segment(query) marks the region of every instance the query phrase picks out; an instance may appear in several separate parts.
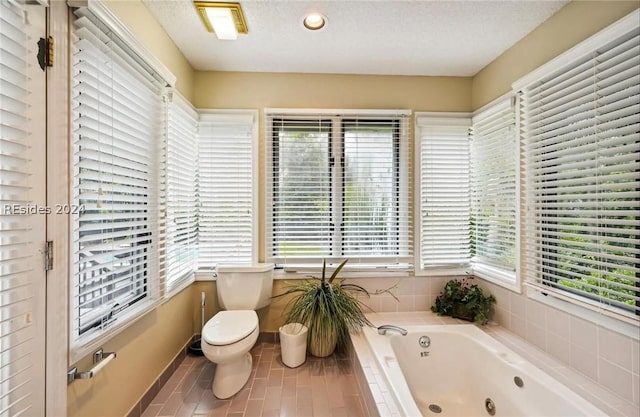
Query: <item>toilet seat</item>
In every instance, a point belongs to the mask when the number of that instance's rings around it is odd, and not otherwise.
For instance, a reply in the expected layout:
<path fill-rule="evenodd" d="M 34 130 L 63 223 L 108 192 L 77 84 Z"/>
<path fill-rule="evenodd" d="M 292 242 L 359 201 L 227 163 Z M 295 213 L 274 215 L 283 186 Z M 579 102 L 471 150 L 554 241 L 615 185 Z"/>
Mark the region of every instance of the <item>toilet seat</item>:
<path fill-rule="evenodd" d="M 245 338 L 251 334 L 258 326 L 258 318 L 256 312 L 252 310 L 230 310 L 228 311 L 220 311 L 206 323 L 202 331 L 202 339 L 208 344 L 216 346 L 223 346 L 232 344 Z"/>

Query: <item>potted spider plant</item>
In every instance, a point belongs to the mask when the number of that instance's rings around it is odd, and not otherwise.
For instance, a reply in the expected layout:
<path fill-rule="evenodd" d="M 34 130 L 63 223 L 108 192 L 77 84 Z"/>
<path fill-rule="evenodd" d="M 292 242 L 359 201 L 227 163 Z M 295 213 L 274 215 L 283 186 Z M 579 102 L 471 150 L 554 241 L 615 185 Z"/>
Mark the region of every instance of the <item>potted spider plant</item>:
<path fill-rule="evenodd" d="M 373 294 L 388 293 L 395 297 L 390 291 L 391 287 L 385 290 L 371 292 L 359 285 L 345 282 L 337 276 L 349 259 L 345 259 L 327 279 L 326 274 L 326 263 L 324 259 L 320 278 L 315 277 L 290 285 L 285 292 L 274 297 L 293 295 L 286 307 L 288 311 L 285 323 L 303 323 L 308 329 L 308 350 L 315 357 L 325 357 L 331 355 L 335 350 L 342 351 L 346 347 L 349 336 L 349 330 L 358 331 L 364 326 L 373 326 L 362 311 L 364 306 L 358 299 L 356 295 L 360 294 L 368 297 Z"/>

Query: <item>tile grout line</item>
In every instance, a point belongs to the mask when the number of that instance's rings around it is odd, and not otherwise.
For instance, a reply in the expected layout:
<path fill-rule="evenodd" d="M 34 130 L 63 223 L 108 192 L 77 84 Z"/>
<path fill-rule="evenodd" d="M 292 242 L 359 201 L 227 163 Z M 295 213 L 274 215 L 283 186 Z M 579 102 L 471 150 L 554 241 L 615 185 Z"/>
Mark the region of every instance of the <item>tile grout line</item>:
<path fill-rule="evenodd" d="M 233 400 L 239 398 L 234 396 L 229 400 L 220 400 L 206 397 L 207 393 L 212 396 L 211 389 L 196 385 L 206 381 L 210 384 L 210 379 L 202 379 L 209 362 L 204 358 L 195 358 L 188 356 L 189 366 L 183 373 L 171 376 L 167 382 L 173 387 L 171 395 L 180 394 L 183 401 L 162 413 L 162 409 L 167 404 L 168 398 L 162 403 L 153 403 L 154 409 L 146 417 L 155 411 L 158 417 L 182 417 L 186 416 L 209 417 L 263 416 L 272 417 L 283 415 L 303 415 L 338 416 L 368 416 L 367 405 L 354 374 L 353 363 L 350 355 L 331 356 L 326 358 L 314 358 L 309 356 L 304 364 L 297 368 L 288 368 L 282 362 L 280 345 L 272 342 L 259 342 L 251 351 L 253 360 L 251 378 L 241 392 L 245 391 L 235 410 L 231 406 Z M 336 384 L 355 385 L 355 391 L 344 395 L 344 402 L 341 406 L 331 407 L 329 382 L 333 380 Z M 313 387 L 319 383 L 324 387 L 323 396 L 324 401 L 314 401 Z M 186 402 L 193 390 L 203 389 L 197 405 Z M 284 386 L 295 381 L 293 397 L 289 390 L 285 398 Z M 190 389 L 183 387 L 187 378 L 194 378 L 195 382 Z M 260 366 L 267 368 L 264 377 L 257 378 L 257 371 Z M 268 403 L 270 398 L 276 403 Z M 272 395 L 277 397 L 274 401 Z"/>

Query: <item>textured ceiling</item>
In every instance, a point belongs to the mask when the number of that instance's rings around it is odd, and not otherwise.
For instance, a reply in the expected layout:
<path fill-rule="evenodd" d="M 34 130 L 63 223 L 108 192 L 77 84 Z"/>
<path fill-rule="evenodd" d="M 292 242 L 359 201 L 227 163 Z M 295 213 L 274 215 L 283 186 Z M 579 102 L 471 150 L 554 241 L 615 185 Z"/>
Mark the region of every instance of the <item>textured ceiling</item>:
<path fill-rule="evenodd" d="M 225 71 L 326 73 L 472 76 L 561 8 L 568 1 L 419 1 L 298 1 L 288 0 L 240 1 L 250 32 L 246 35 L 240 35 L 236 41 L 219 41 L 214 34 L 207 32 L 199 19 L 192 2 L 183 0 L 143 0 L 146 6 L 161 24 L 195 69 Z M 313 32 L 303 29 L 302 18 L 310 11 L 322 12 L 328 19 L 328 24 L 321 31 Z"/>

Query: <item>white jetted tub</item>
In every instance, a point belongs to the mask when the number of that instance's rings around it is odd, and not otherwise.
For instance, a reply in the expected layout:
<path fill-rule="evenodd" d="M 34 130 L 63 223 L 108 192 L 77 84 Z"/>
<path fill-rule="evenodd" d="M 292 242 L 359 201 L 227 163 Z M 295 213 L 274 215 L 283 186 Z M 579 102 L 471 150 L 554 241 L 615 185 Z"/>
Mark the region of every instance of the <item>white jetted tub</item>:
<path fill-rule="evenodd" d="M 424 325 L 420 326 L 403 326 L 409 333 L 405 336 L 391 329 L 383 336 L 374 329 L 364 329 L 365 336 L 402 414 L 407 417 L 428 416 L 453 416 L 540 417 L 607 416 L 603 412 L 475 326 L 471 325 Z"/>

